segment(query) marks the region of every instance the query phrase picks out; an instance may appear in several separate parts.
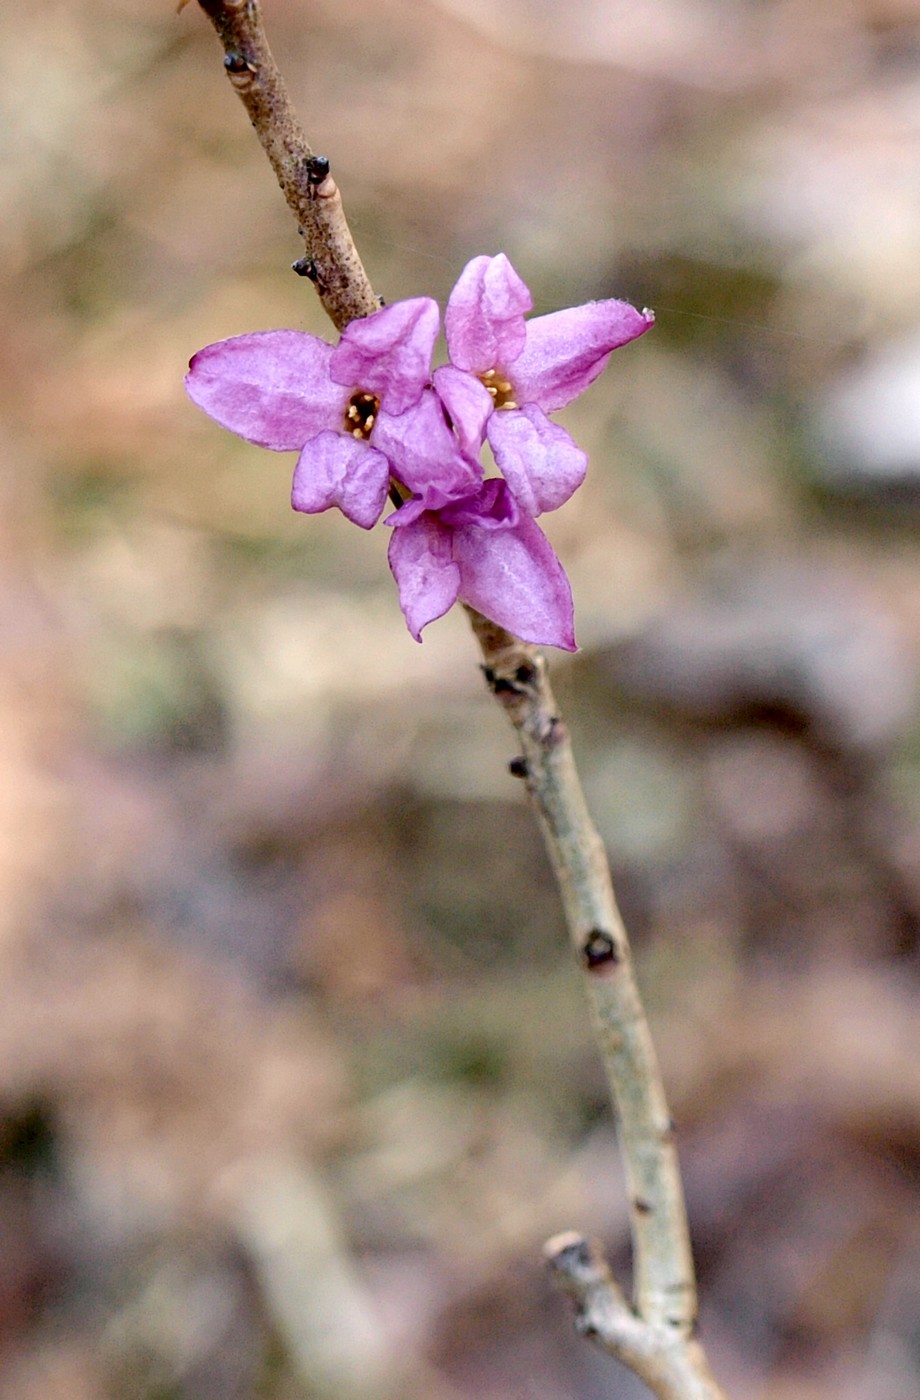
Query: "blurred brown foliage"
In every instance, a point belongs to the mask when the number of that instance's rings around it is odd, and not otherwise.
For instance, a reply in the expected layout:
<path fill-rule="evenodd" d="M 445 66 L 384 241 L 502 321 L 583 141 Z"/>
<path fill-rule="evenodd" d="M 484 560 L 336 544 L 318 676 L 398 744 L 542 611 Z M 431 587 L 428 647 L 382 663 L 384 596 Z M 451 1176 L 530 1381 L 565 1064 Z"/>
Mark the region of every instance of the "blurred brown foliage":
<path fill-rule="evenodd" d="M 135 0 L 37 1 L 2 11 L 0 259 L 4 312 L 0 494 L 0 1394 L 13 1400 L 296 1400 L 333 1394 L 360 1400 L 598 1400 L 639 1386 L 573 1334 L 537 1263 L 543 1237 L 568 1226 L 599 1233 L 627 1269 L 626 1222 L 610 1117 L 540 844 L 507 766 L 511 742 L 482 687 L 462 616 L 436 623 L 420 648 L 406 634 L 385 564 L 383 534 L 288 511 L 291 464 L 224 435 L 183 398 L 181 372 L 202 343 L 282 324 L 327 333 L 310 288 L 288 271 L 301 247 L 198 10 Z M 268 29 L 313 144 L 330 157 L 375 287 L 388 297 L 446 293 L 469 256 L 504 249 L 534 291 L 538 311 L 610 294 L 656 307 L 655 333 L 621 354 L 565 419 L 593 457 L 588 484 L 549 527 L 574 583 L 583 652 L 553 664 L 630 925 L 679 1127 L 701 1279 L 703 1334 L 730 1393 L 779 1400 L 895 1400 L 918 1387 L 920 1058 L 914 1005 L 920 916 L 918 484 L 920 480 L 920 6 L 913 0 L 573 0 L 561 7 L 530 0 L 274 0 Z"/>

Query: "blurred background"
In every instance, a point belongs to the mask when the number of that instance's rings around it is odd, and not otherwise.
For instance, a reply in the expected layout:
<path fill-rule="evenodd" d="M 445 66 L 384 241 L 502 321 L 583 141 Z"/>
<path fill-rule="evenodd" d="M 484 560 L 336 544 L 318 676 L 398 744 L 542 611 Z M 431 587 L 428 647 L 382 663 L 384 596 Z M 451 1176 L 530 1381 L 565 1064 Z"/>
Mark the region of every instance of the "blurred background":
<path fill-rule="evenodd" d="M 629 1400 L 642 1390 L 617 1364 L 578 1339 L 539 1262 L 544 1237 L 567 1227 L 599 1234 L 628 1279 L 627 1222 L 613 1126 L 556 897 L 520 786 L 506 773 L 514 738 L 483 686 L 471 637 L 459 612 L 410 640 L 385 563 L 385 533 L 289 511 L 292 457 L 264 453 L 221 431 L 185 400 L 181 376 L 193 351 L 227 335 L 284 325 L 330 334 L 310 286 L 289 271 L 302 246 L 198 8 L 139 0 L 35 0 L 0 17 L 0 278 L 3 288 L 0 556 L 0 1395 L 9 1400 Z M 573 579 L 582 652 L 551 664 L 618 884 L 677 1122 L 700 1274 L 703 1338 L 733 1400 L 895 1400 L 915 1394 L 920 1372 L 920 1038 L 914 1009 L 920 920 L 920 3 L 914 0 L 272 0 L 268 30 L 314 148 L 329 156 L 375 288 L 389 300 L 426 293 L 444 300 L 469 257 L 505 250 L 545 311 L 614 294 L 657 310 L 655 331 L 624 351 L 562 419 L 592 456 L 587 486 L 546 525 Z"/>

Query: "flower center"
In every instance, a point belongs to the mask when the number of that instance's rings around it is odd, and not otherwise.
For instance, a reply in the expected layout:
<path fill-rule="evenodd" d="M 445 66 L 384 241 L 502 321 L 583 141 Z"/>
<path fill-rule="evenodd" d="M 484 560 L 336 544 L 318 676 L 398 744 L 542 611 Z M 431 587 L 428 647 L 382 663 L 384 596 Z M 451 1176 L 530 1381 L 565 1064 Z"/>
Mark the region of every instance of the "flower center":
<path fill-rule="evenodd" d="M 493 401 L 496 410 L 508 410 L 517 409 L 518 405 L 514 397 L 514 390 L 510 381 L 506 379 L 499 370 L 491 368 L 479 377 Z"/>
<path fill-rule="evenodd" d="M 381 402 L 374 394 L 364 391 L 356 391 L 349 400 L 345 415 L 344 428 L 345 432 L 360 440 L 369 440 Z"/>

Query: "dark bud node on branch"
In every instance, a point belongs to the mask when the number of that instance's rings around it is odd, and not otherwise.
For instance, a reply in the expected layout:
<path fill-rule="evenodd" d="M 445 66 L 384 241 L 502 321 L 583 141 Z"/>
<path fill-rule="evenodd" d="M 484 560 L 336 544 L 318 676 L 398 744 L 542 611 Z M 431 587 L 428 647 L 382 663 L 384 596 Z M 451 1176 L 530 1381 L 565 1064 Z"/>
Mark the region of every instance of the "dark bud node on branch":
<path fill-rule="evenodd" d="M 315 283 L 319 281 L 319 275 L 317 266 L 315 262 L 312 258 L 304 256 L 292 263 L 292 269 L 298 276 L 307 278 Z"/>
<path fill-rule="evenodd" d="M 307 178 L 310 185 L 320 186 L 330 173 L 330 162 L 327 157 L 314 155 L 306 158 L 305 163 Z"/>
<path fill-rule="evenodd" d="M 253 80 L 256 70 L 255 66 L 248 61 L 241 53 L 232 52 L 225 55 L 224 64 L 225 70 L 232 84 L 238 89 L 247 87 Z"/>
<path fill-rule="evenodd" d="M 523 686 L 533 685 L 537 678 L 537 668 L 531 663 L 524 663 L 517 668 L 515 672 L 515 680 Z"/>
<path fill-rule="evenodd" d="M 634 1207 L 637 1212 L 641 1214 L 649 1214 L 653 1212 L 653 1207 L 651 1203 L 642 1197 L 635 1197 L 633 1203 Z"/>
<path fill-rule="evenodd" d="M 591 971 L 610 965 L 618 963 L 620 958 L 613 939 L 608 933 L 598 929 L 593 929 L 582 947 L 582 953 L 587 969 Z"/>
<path fill-rule="evenodd" d="M 515 679 L 499 676 L 492 667 L 483 664 L 481 668 L 489 688 L 495 696 L 508 695 L 518 696 L 524 694 L 524 689 Z"/>
<path fill-rule="evenodd" d="M 508 765 L 509 771 L 512 776 L 519 778 L 526 778 L 529 772 L 527 762 L 525 758 L 521 756 L 517 756 L 511 760 Z"/>

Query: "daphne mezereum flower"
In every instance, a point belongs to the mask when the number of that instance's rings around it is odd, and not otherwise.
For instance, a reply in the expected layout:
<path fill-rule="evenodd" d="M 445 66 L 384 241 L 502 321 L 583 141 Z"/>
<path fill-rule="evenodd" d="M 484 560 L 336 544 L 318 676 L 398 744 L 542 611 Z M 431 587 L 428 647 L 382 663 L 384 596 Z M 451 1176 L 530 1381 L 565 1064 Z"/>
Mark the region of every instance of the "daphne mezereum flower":
<path fill-rule="evenodd" d="M 395 453 L 430 382 L 431 352 L 440 327 L 437 303 L 425 297 L 398 302 L 349 325 L 335 348 L 315 335 L 289 329 L 241 335 L 206 347 L 193 357 L 185 383 L 191 399 L 217 422 L 249 441 L 276 451 L 299 450 L 291 502 L 296 510 L 312 514 L 336 506 L 353 522 L 368 529 L 378 520 L 386 501 L 391 473 L 390 457 L 377 444 L 382 438 Z M 432 493 L 432 504 L 438 505 L 452 482 L 417 481 L 409 468 L 404 483 L 412 492 Z M 457 470 L 453 459 L 444 470 Z"/>
<path fill-rule="evenodd" d="M 411 499 L 384 522 L 394 528 L 387 555 L 399 590 L 400 605 L 412 635 L 420 642 L 422 629 L 460 599 L 525 641 L 575 651 L 572 593 L 565 572 L 547 538 L 529 514 L 519 505 L 505 480 L 490 478 L 464 497 L 431 511 L 419 500 Z"/>
<path fill-rule="evenodd" d="M 477 450 L 487 436 L 496 463 L 518 502 L 532 516 L 560 507 L 583 481 L 588 459 L 565 430 L 546 416 L 570 403 L 599 376 L 613 350 L 642 335 L 654 323 L 654 315 L 618 300 L 602 300 L 524 320 L 533 303 L 529 291 L 505 255 L 475 257 L 462 272 L 448 302 L 444 323 L 451 364 L 435 372 L 434 383 L 467 450 Z"/>
<path fill-rule="evenodd" d="M 532 298 L 505 255 L 475 257 L 463 271 L 449 299 L 445 321 L 450 364 L 434 371 L 433 382 L 466 457 L 477 455 L 486 437 L 505 480 L 491 480 L 438 509 L 411 500 L 385 522 L 395 529 L 388 553 L 410 632 L 419 640 L 421 629 L 460 599 L 526 641 L 575 650 L 572 595 L 565 572 L 534 518 L 563 504 L 583 481 L 588 458 L 547 414 L 568 404 L 600 375 L 614 349 L 643 334 L 653 323 L 653 315 L 618 300 L 598 301 L 526 321 Z"/>
<path fill-rule="evenodd" d="M 613 349 L 645 333 L 654 317 L 618 300 L 595 302 L 526 321 L 531 295 L 504 255 L 474 258 L 464 270 L 447 304 L 446 331 L 451 363 L 431 373 L 430 361 L 439 323 L 437 304 L 425 297 L 402 301 L 348 325 L 336 347 L 310 334 L 286 329 L 243 335 L 206 347 L 192 359 L 186 383 L 191 399 L 216 421 L 248 440 L 277 451 L 299 450 L 292 491 L 293 508 L 312 514 L 335 506 L 364 529 L 376 523 L 391 488 L 404 503 L 385 521 L 393 530 L 387 553 L 409 630 L 418 641 L 423 628 L 461 600 L 528 642 L 575 650 L 572 598 L 567 576 L 535 518 L 563 504 L 583 480 L 588 458 L 547 414 L 566 405 L 599 375 Z M 486 437 L 503 478 L 486 480 L 478 456 Z"/>

